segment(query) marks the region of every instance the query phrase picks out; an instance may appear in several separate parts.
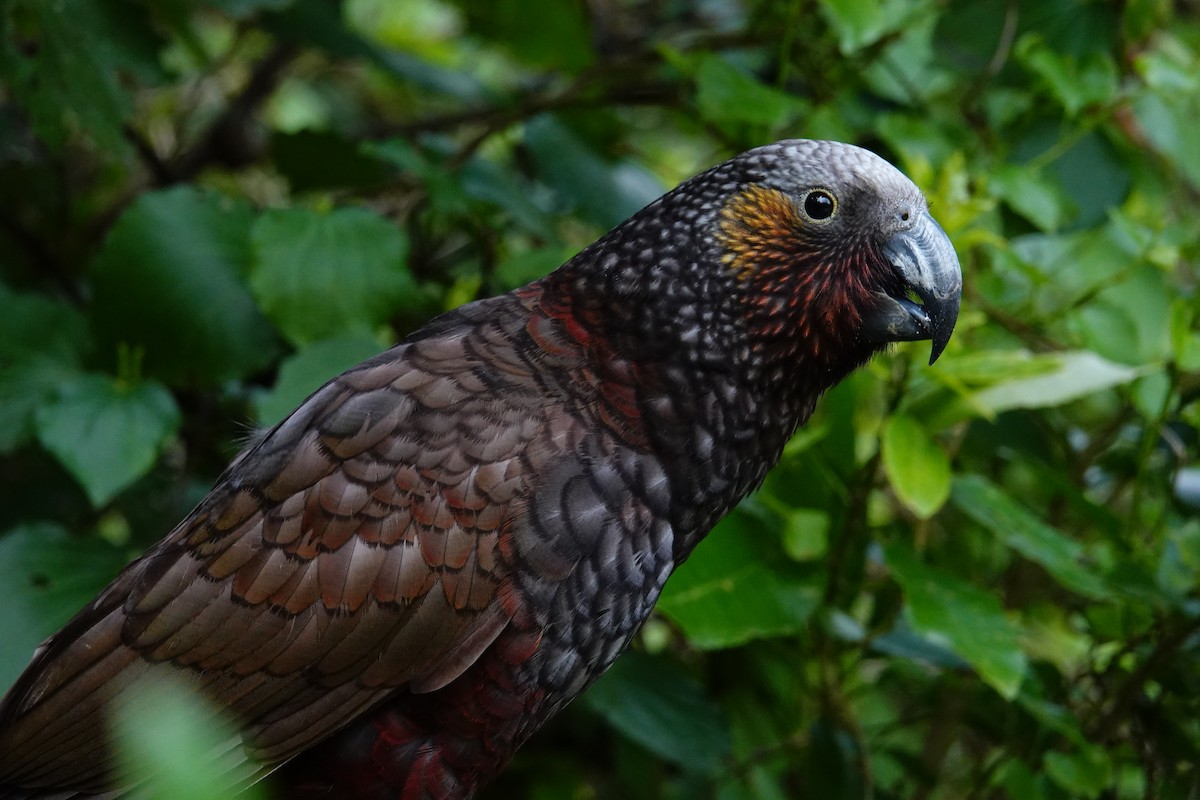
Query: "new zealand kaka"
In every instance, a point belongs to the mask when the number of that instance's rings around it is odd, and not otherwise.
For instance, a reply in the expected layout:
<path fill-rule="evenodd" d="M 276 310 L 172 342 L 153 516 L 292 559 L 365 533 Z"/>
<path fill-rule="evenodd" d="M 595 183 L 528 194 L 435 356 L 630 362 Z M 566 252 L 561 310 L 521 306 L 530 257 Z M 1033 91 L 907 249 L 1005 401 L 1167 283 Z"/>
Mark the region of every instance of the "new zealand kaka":
<path fill-rule="evenodd" d="M 231 786 L 253 781 L 285 764 L 279 783 L 288 798 L 467 798 L 500 771 L 529 736 L 605 671 L 638 632 L 670 575 L 721 517 L 760 483 L 821 394 L 893 341 L 932 339 L 931 364 L 947 345 L 960 307 L 961 273 L 955 253 L 915 185 L 877 155 L 840 143 L 790 140 L 748 151 L 678 186 L 538 282 L 439 316 L 394 347 L 333 379 L 237 457 L 198 507 L 42 646 L 0 707 L 0 798 L 120 796 L 104 731 L 111 706 L 163 674 L 185 678 L 239 724 Z"/>

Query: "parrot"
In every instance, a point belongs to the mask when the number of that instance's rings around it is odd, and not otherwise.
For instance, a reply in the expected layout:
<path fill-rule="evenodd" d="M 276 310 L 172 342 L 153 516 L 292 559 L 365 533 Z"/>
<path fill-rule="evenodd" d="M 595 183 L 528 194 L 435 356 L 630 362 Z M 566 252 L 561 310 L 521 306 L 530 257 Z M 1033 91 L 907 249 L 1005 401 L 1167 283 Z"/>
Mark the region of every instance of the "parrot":
<path fill-rule="evenodd" d="M 863 148 L 838 142 L 790 139 L 751 149 L 683 182 L 542 278 L 500 296 L 477 300 L 436 317 L 391 348 L 332 379 L 237 456 L 194 510 L 40 647 L 0 705 L 0 798 L 118 798 L 134 790 L 116 768 L 109 728 L 114 711 L 157 681 L 182 681 L 236 726 L 219 764 L 231 795 L 268 776 L 282 798 L 465 800 L 494 778 L 537 729 L 591 685 L 632 643 L 668 579 L 719 520 L 759 485 L 824 392 L 895 342 L 928 340 L 931 366 L 947 347 L 959 313 L 963 275 L 954 247 L 914 183 L 885 159 Z"/>

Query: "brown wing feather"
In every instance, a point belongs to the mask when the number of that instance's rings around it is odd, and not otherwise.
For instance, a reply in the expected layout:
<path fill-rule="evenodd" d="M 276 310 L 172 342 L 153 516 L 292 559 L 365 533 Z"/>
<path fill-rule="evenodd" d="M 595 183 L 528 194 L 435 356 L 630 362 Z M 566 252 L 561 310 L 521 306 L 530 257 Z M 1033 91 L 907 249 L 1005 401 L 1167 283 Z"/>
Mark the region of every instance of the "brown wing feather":
<path fill-rule="evenodd" d="M 495 638 L 510 620 L 497 596 L 505 580 L 499 540 L 523 502 L 539 439 L 544 458 L 552 457 L 557 437 L 546 434 L 546 399 L 523 359 L 511 351 L 511 333 L 494 321 L 470 329 L 450 329 L 399 347 L 330 382 L 233 464 L 207 499 L 160 544 L 127 568 L 99 598 L 41 649 L 32 667 L 0 706 L 0 779 L 20 784 L 98 789 L 109 776 L 108 753 L 96 736 L 111 698 L 163 666 L 190 677 L 243 725 L 244 744 L 254 757 L 275 764 L 317 742 L 402 686 L 429 692 L 456 678 Z"/>

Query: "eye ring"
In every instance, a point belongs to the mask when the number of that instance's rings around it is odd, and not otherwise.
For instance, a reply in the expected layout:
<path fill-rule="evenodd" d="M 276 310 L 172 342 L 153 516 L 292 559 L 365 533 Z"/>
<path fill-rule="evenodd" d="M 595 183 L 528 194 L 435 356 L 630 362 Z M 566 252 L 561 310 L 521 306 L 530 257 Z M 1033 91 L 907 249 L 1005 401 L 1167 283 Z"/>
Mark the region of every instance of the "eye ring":
<path fill-rule="evenodd" d="M 837 201 L 833 194 L 824 188 L 819 188 L 809 191 L 805 196 L 802 204 L 805 215 L 815 222 L 824 222 L 833 217 L 837 209 Z"/>

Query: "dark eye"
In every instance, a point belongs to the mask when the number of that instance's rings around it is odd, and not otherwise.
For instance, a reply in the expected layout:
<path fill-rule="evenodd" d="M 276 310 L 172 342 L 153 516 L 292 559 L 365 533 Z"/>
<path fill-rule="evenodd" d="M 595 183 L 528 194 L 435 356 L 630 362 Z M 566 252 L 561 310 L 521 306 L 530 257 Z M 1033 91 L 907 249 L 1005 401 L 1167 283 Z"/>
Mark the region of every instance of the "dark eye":
<path fill-rule="evenodd" d="M 804 199 L 804 211 L 811 219 L 819 221 L 828 219 L 832 216 L 836 207 L 835 201 L 831 194 L 824 190 L 813 190 Z"/>

